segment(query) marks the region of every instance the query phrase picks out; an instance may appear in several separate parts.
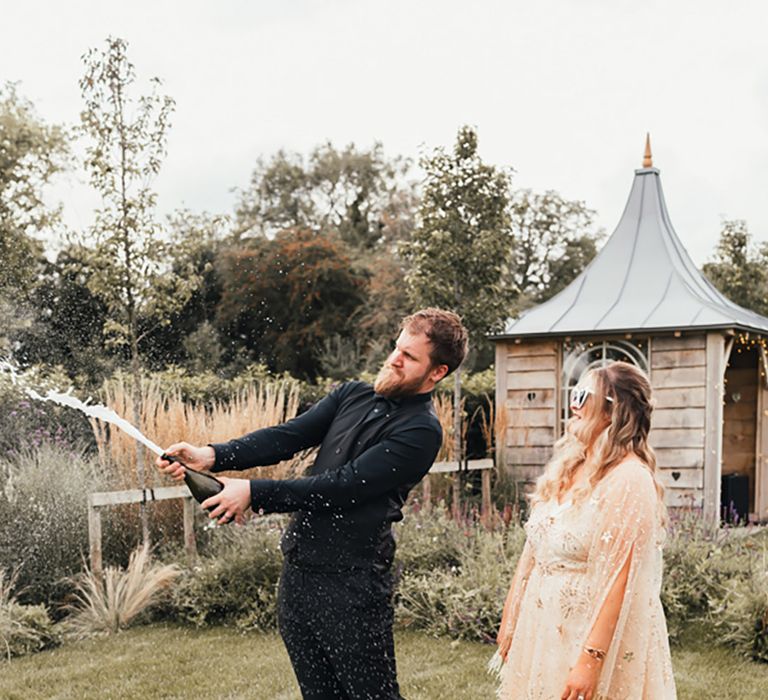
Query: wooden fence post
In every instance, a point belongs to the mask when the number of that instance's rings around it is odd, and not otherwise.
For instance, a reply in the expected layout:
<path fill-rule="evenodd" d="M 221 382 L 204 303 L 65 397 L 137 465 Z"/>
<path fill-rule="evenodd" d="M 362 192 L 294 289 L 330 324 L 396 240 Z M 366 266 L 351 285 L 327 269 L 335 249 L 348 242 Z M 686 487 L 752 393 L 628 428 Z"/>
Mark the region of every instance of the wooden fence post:
<path fill-rule="evenodd" d="M 92 572 L 97 579 L 101 580 L 103 573 L 101 513 L 93 503 L 92 495 L 89 495 L 88 512 L 88 528 L 89 536 L 90 564 Z"/>
<path fill-rule="evenodd" d="M 481 493 L 482 497 L 481 506 L 481 518 L 487 527 L 490 525 L 492 513 L 491 492 L 491 469 L 483 469 L 481 475 Z"/>
<path fill-rule="evenodd" d="M 431 483 L 429 473 L 423 478 L 422 485 L 422 506 L 424 510 L 429 511 L 431 508 Z"/>
<path fill-rule="evenodd" d="M 194 530 L 195 501 L 190 497 L 185 497 L 183 501 L 183 518 L 184 540 L 185 548 L 187 555 L 188 563 L 191 565 L 195 563 L 197 557 L 196 540 Z"/>
<path fill-rule="evenodd" d="M 456 518 L 460 515 L 461 493 L 461 486 L 462 482 L 461 469 L 461 464 L 458 462 L 452 476 L 453 481 L 452 486 L 452 512 L 454 517 Z"/>

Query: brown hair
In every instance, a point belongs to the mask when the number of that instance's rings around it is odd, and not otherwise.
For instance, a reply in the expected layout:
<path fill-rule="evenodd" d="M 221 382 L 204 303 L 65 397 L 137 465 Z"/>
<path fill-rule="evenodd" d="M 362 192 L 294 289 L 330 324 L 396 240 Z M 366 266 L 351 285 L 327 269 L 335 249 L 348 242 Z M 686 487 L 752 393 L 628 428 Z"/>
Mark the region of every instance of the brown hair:
<path fill-rule="evenodd" d="M 417 333 L 425 333 L 431 344 L 430 358 L 434 366 L 447 365 L 449 374 L 459 367 L 467 354 L 468 346 L 468 333 L 459 316 L 450 311 L 429 307 L 418 311 L 406 317 L 401 322 L 399 329 Z"/>
<path fill-rule="evenodd" d="M 659 500 L 663 506 L 663 487 L 659 481 L 655 453 L 648 443 L 653 405 L 651 386 L 645 374 L 634 365 L 624 362 L 614 362 L 604 367 L 591 370 L 587 376 L 593 380 L 593 391 L 580 421 L 570 420 L 566 426 L 565 434 L 555 445 L 555 452 L 544 473 L 538 480 L 533 500 L 544 500 L 560 496 L 573 485 L 573 476 L 577 468 L 585 462 L 588 486 L 573 494 L 576 500 L 588 494 L 609 471 L 629 455 L 635 455 L 647 468 L 653 478 Z"/>

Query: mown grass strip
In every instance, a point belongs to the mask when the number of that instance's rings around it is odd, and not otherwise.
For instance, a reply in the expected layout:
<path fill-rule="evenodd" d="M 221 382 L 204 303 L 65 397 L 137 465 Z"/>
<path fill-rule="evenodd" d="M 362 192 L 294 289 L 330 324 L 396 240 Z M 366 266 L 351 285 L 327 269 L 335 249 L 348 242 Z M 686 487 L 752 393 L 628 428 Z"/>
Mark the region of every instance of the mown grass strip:
<path fill-rule="evenodd" d="M 299 697 L 290 664 L 279 637 L 274 634 L 242 633 L 226 628 L 197 630 L 192 628 L 155 625 L 133 629 L 110 637 L 67 644 L 59 648 L 0 664 L 0 698 L 7 700 L 75 700 L 140 697 L 144 700 L 204 697 L 233 700 L 258 697 L 273 700 L 295 700 Z M 494 697 L 494 682 L 485 674 L 485 665 L 492 649 L 486 645 L 432 638 L 415 633 L 398 633 L 397 652 L 403 696 L 411 700 L 433 700 L 440 698 L 475 700 Z M 680 700 L 717 700 L 726 697 L 742 700 L 761 700 L 768 697 L 768 665 L 751 663 L 722 648 L 690 644 L 674 650 L 673 658 Z"/>

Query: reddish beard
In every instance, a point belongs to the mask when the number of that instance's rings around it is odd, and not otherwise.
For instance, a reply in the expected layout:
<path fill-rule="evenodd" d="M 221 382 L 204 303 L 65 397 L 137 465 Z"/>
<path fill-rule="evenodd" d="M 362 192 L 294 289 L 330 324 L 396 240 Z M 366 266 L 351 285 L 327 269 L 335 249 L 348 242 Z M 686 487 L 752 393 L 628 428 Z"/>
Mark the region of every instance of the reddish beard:
<path fill-rule="evenodd" d="M 394 398 L 416 394 L 424 382 L 429 373 L 416 377 L 411 380 L 407 380 L 396 370 L 388 364 L 384 364 L 378 372 L 374 385 L 374 391 L 378 394 L 390 398 Z"/>

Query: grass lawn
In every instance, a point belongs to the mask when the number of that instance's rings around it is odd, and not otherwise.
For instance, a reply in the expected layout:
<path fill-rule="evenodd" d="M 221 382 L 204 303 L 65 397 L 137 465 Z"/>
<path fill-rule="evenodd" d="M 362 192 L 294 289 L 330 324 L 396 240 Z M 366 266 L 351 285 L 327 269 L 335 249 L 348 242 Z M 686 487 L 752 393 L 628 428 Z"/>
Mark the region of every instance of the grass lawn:
<path fill-rule="evenodd" d="M 4 700 L 119 698 L 165 699 L 176 698 L 257 698 L 265 700 L 292 700 L 299 697 L 289 662 L 278 636 L 271 634 L 242 634 L 230 629 L 195 630 L 181 627 L 152 626 L 137 628 L 110 638 L 67 644 L 60 648 L 0 664 L 0 697 Z M 483 669 L 492 650 L 489 646 L 426 637 L 415 633 L 401 633 L 397 636 L 399 672 L 403 694 L 409 700 L 450 700 L 494 698 L 494 684 Z M 723 649 L 688 646 L 675 650 L 673 659 L 680 698 L 751 700 L 768 698 L 768 666 L 748 662 Z"/>

